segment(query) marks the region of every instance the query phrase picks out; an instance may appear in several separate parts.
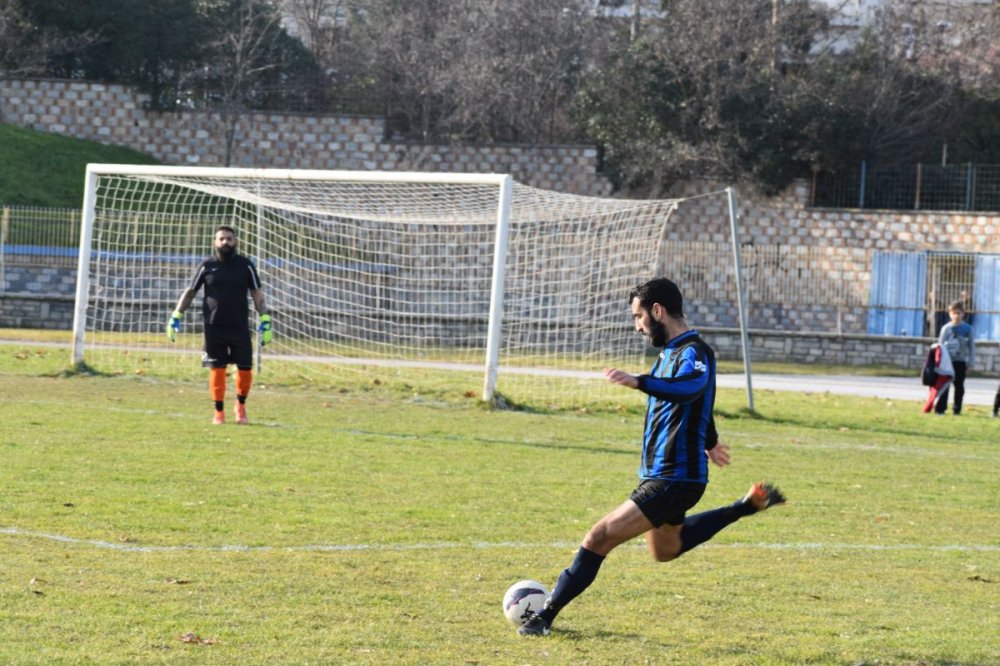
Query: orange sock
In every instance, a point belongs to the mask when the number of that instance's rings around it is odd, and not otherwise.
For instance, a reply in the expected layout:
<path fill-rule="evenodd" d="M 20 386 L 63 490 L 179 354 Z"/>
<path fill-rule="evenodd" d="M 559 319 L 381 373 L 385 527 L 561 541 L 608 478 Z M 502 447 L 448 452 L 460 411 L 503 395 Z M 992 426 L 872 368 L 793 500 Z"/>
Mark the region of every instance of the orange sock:
<path fill-rule="evenodd" d="M 253 377 L 252 369 L 238 369 L 236 379 L 236 391 L 238 396 L 246 397 L 251 389 Z"/>
<path fill-rule="evenodd" d="M 211 368 L 209 378 L 209 387 L 212 398 L 215 402 L 223 402 L 225 397 L 226 387 L 226 368 Z"/>

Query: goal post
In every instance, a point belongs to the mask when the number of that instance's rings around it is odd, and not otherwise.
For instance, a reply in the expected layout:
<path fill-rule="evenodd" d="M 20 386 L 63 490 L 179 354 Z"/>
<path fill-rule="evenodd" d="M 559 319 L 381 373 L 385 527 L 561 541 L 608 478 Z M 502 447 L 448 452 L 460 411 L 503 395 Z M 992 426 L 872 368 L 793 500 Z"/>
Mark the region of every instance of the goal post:
<path fill-rule="evenodd" d="M 498 393 L 517 402 L 566 406 L 609 390 L 600 369 L 613 365 L 641 372 L 648 366 L 646 344 L 632 330 L 626 296 L 632 285 L 655 275 L 663 263 L 666 226 L 682 200 L 628 200 L 578 196 L 532 188 L 501 174 L 333 171 L 90 164 L 87 170 L 73 336 L 73 360 L 104 372 L 137 373 L 156 370 L 175 374 L 192 373 L 199 367 L 202 324 L 196 306 L 190 310 L 175 344 L 163 334 L 167 318 L 200 262 L 211 253 L 213 229 L 224 224 L 235 227 L 241 252 L 256 262 L 275 327 L 275 340 L 263 350 L 263 372 L 352 372 L 360 381 L 373 372 L 448 372 L 463 393 L 494 399 Z M 704 275 L 712 299 L 734 301 L 730 277 Z M 683 284 L 693 273 L 681 264 L 665 266 Z"/>

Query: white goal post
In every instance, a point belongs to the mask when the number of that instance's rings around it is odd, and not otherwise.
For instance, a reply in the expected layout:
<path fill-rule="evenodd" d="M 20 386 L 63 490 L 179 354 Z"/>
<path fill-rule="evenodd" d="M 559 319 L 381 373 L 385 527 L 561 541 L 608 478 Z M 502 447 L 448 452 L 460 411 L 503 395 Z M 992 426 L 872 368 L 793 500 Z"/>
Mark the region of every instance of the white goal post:
<path fill-rule="evenodd" d="M 200 297 L 189 311 L 176 344 L 164 336 L 165 322 L 200 261 L 210 254 L 213 230 L 223 224 L 235 227 L 241 252 L 256 262 L 274 324 L 275 340 L 262 352 L 266 363 L 291 363 L 363 373 L 365 368 L 424 368 L 480 374 L 482 398 L 490 400 L 521 382 L 538 385 L 555 378 L 559 393 L 593 389 L 604 366 L 617 365 L 638 371 L 647 365 L 645 344 L 631 329 L 626 299 L 629 288 L 661 271 L 667 221 L 682 200 L 626 200 L 576 196 L 532 188 L 499 174 L 330 171 L 90 164 L 86 172 L 73 335 L 73 362 L 109 372 L 143 372 L 147 367 L 196 368 L 201 342 Z"/>

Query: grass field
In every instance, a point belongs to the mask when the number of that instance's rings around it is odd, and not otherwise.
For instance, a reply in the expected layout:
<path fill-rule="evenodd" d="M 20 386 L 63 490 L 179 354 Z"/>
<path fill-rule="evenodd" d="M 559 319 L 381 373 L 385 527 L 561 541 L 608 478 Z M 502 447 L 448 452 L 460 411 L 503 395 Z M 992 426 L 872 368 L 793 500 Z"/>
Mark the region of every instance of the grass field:
<path fill-rule="evenodd" d="M 212 427 L 205 383 L 150 376 L 64 376 L 65 350 L 25 345 L 0 345 L 0 536 L 4 565 L 0 571 L 0 664 L 890 664 L 931 666 L 1000 664 L 1000 535 L 998 531 L 1000 424 L 973 406 L 959 419 L 925 417 L 915 404 L 836 396 L 757 392 L 758 415 L 744 413 L 742 391 L 721 391 L 718 428 L 733 450 L 733 465 L 714 472 L 702 509 L 733 501 L 757 478 L 774 479 L 790 497 L 790 504 L 741 521 L 674 563 L 655 564 L 638 541 L 612 553 L 595 584 L 560 616 L 552 637 L 521 640 L 503 618 L 499 602 L 508 584 L 525 577 L 552 584 L 591 523 L 622 500 L 634 485 L 642 412 L 637 395 L 623 390 L 621 403 L 583 414 L 487 410 L 455 389 L 419 389 L 425 377 L 399 375 L 382 368 L 305 383 L 260 378 L 249 403 L 252 425 Z"/>
<path fill-rule="evenodd" d="M 92 142 L 0 123 L 0 205 L 24 205 L 50 207 L 79 207 L 83 196 L 85 168 L 88 162 L 140 164 L 158 163 L 153 157 L 122 147 Z"/>

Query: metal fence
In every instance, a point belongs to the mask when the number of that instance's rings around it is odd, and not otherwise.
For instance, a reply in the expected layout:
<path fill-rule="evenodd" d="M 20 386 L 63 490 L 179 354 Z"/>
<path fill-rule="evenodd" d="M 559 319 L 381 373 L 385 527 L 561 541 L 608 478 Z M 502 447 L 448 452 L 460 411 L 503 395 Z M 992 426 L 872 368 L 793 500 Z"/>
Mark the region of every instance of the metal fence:
<path fill-rule="evenodd" d="M 18 206 L 2 206 L 0 210 L 0 242 L 4 244 L 5 255 L 15 257 L 20 254 L 33 255 L 28 249 L 33 248 L 39 253 L 50 256 L 60 256 L 59 248 L 77 248 L 79 241 L 81 212 L 79 208 L 53 208 Z"/>
<path fill-rule="evenodd" d="M 2 206 L 0 210 L 0 293 L 19 293 L 30 291 L 34 269 L 71 270 L 76 268 L 80 228 L 80 210 L 51 208 L 12 206 Z"/>
<path fill-rule="evenodd" d="M 741 251 L 750 328 L 766 331 L 933 337 L 948 320 L 948 303 L 961 299 L 980 339 L 1000 340 L 1000 255 L 945 252 L 893 252 L 831 246 L 747 245 Z M 80 210 L 0 206 L 0 294 L 16 294 L 39 297 L 71 295 L 75 274 L 80 223 Z M 659 269 L 683 281 L 692 320 L 701 327 L 739 327 L 737 299 L 730 261 L 731 249 L 726 243 L 672 241 Z"/>
<path fill-rule="evenodd" d="M 811 204 L 816 207 L 872 209 L 1000 212 L 1000 165 L 982 165 L 972 164 L 942 165 L 920 164 L 897 166 L 878 166 L 863 162 L 857 169 L 836 173 L 820 171 L 814 173 L 811 191 Z"/>

